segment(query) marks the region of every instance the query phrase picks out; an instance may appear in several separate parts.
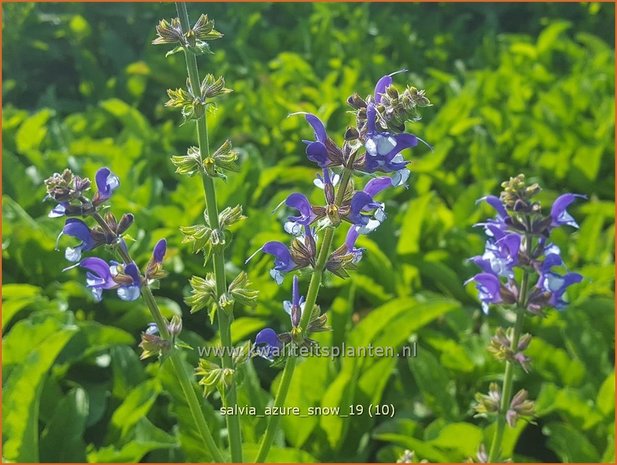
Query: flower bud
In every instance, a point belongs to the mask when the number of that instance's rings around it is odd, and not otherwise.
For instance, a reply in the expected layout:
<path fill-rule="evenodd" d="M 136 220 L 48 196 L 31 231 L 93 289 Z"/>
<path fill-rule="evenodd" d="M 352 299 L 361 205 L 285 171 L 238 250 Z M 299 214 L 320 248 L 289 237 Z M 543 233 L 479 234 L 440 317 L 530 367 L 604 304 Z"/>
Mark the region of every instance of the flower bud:
<path fill-rule="evenodd" d="M 205 102 L 206 99 L 210 99 L 218 96 L 232 92 L 232 90 L 225 87 L 225 81 L 223 77 L 220 77 L 216 80 L 212 74 L 207 74 L 203 80 L 201 84 L 200 89 L 201 100 Z"/>
<path fill-rule="evenodd" d="M 117 235 L 120 235 L 124 233 L 132 224 L 134 220 L 134 215 L 130 213 L 127 213 L 123 214 L 117 226 L 116 231 L 115 231 Z"/>
<path fill-rule="evenodd" d="M 216 282 L 213 273 L 207 273 L 204 279 L 194 275 L 189 281 L 191 288 L 191 295 L 185 299 L 185 303 L 191 307 L 190 313 L 194 313 L 206 307 L 211 305 L 217 301 L 216 286 Z"/>
<path fill-rule="evenodd" d="M 251 284 L 246 273 L 243 270 L 230 284 L 228 288 L 229 294 L 237 301 L 241 304 L 252 307 L 256 306 L 257 299 L 259 292 L 256 290 L 250 289 Z"/>
<path fill-rule="evenodd" d="M 349 98 L 348 96 L 347 102 L 350 106 L 357 110 L 359 110 L 363 108 L 366 108 L 367 105 L 365 100 L 360 97 L 357 93 L 352 94 Z"/>
<path fill-rule="evenodd" d="M 146 332 L 142 333 L 141 341 L 139 346 L 142 350 L 140 357 L 141 360 L 154 356 L 161 356 L 168 352 L 170 348 L 170 343 L 156 334 L 149 334 L 153 332 L 149 326 Z"/>
<path fill-rule="evenodd" d="M 193 33 L 196 39 L 204 41 L 207 41 L 219 39 L 223 37 L 223 34 L 215 30 L 214 29 L 214 20 L 209 19 L 207 15 L 202 14 L 192 28 Z"/>
<path fill-rule="evenodd" d="M 512 400 L 509 408 L 506 414 L 506 421 L 510 427 L 514 428 L 519 417 L 527 418 L 533 417 L 535 413 L 535 406 L 533 401 L 527 399 L 528 393 L 525 389 L 521 389 L 515 395 Z"/>
<path fill-rule="evenodd" d="M 242 205 L 238 205 L 234 207 L 228 207 L 219 213 L 219 224 L 221 229 L 225 229 L 234 224 L 247 218 L 242 214 Z"/>
<path fill-rule="evenodd" d="M 232 315 L 235 301 L 233 297 L 229 294 L 227 293 L 223 293 L 219 298 L 218 303 L 219 307 L 227 313 Z"/>
<path fill-rule="evenodd" d="M 181 333 L 182 329 L 182 320 L 179 316 L 175 315 L 174 315 L 168 325 L 168 330 L 170 334 L 174 339 L 176 337 Z"/>
<path fill-rule="evenodd" d="M 185 156 L 172 156 L 171 160 L 176 168 L 176 173 L 189 176 L 192 176 L 197 173 L 202 171 L 203 168 L 199 148 L 195 147 L 189 147 Z"/>
<path fill-rule="evenodd" d="M 155 45 L 171 44 L 178 43 L 182 43 L 184 38 L 179 18 L 173 18 L 170 22 L 164 19 L 160 20 L 159 23 L 156 27 L 157 36 L 151 44 Z"/>
<path fill-rule="evenodd" d="M 489 414 L 493 414 L 498 412 L 500 408 L 501 398 L 501 394 L 500 389 L 497 383 L 491 383 L 489 387 L 489 393 L 486 395 L 477 392 L 475 397 L 477 402 L 474 406 L 474 410 L 477 412 L 477 416 L 486 416 Z"/>

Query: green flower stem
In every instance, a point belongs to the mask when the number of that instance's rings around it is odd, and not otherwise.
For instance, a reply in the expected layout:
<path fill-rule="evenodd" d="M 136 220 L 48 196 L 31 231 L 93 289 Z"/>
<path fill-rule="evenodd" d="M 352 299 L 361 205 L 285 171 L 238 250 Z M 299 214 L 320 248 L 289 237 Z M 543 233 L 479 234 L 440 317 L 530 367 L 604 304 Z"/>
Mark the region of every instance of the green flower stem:
<path fill-rule="evenodd" d="M 183 363 L 177 350 L 172 349 L 170 357 L 176 376 L 180 383 L 193 418 L 203 441 L 215 462 L 223 462 L 223 456 L 216 444 L 204 417 L 199 401 L 192 384 L 190 376 L 183 367 Z M 163 339 L 170 341 L 171 337 L 167 327 L 167 321 L 163 316 L 155 300 L 150 288 L 146 285 L 141 287 L 141 294 L 146 304 L 149 309 Z M 109 227 L 99 213 L 94 213 L 92 216 L 107 234 L 118 239 L 116 235 Z M 133 263 L 133 261 L 129 254 L 123 247 L 118 245 L 116 248 L 125 264 Z"/>
<path fill-rule="evenodd" d="M 231 356 L 232 347 L 230 327 L 232 318 L 231 311 L 218 308 L 217 315 L 221 342 L 224 348 L 222 359 L 222 368 L 233 369 L 233 364 Z M 219 229 L 218 209 L 213 179 L 204 173 L 202 179 L 209 226 L 213 229 Z M 226 415 L 232 462 L 238 463 L 242 462 L 242 444 L 240 422 L 238 415 Z M 218 298 L 227 292 L 227 286 L 225 272 L 224 248 L 218 247 L 213 250 L 213 266 Z M 199 148 L 202 160 L 209 156 L 209 145 L 206 113 L 196 121 Z M 196 56 L 185 50 L 186 63 L 189 79 L 192 89 L 200 89 L 200 82 Z M 176 6 L 181 25 L 183 31 L 189 31 L 190 25 L 186 3 L 178 2 Z M 224 407 L 236 405 L 236 386 L 234 380 L 223 395 Z"/>
<path fill-rule="evenodd" d="M 509 408 L 512 396 L 513 383 L 514 363 L 507 360 L 504 377 L 500 408 L 497 419 L 496 427 L 489 453 L 488 459 L 488 463 L 494 463 L 497 459 L 500 450 L 506 423 L 506 414 Z M 513 336 L 511 343 L 511 349 L 516 351 L 520 337 L 525 315 L 525 308 L 518 307 Z"/>
<path fill-rule="evenodd" d="M 326 263 L 329 256 L 335 229 L 329 227 L 326 231 L 318 252 L 317 261 L 312 274 L 308 290 L 304 309 L 299 326 L 304 335 L 310 322 L 312 310 L 316 303 Z M 282 407 L 286 398 L 297 361 L 296 357 L 291 356 L 287 358 L 281 379 L 274 402 L 274 407 Z M 275 415 L 270 417 L 263 440 L 262 441 L 255 462 L 260 463 L 265 462 L 274 438 L 274 435 L 277 430 L 280 419 L 280 415 Z M 342 179 L 336 196 L 335 205 L 340 206 L 344 198 L 345 192 L 352 174 L 352 169 L 344 168 Z"/>
<path fill-rule="evenodd" d="M 513 381 L 514 368 L 515 364 L 511 361 L 507 361 L 504 376 L 501 398 L 500 408 L 498 413 L 496 427 L 493 438 L 488 457 L 488 463 L 492 463 L 496 461 L 500 452 L 506 423 L 506 415 L 512 399 Z M 530 272 L 525 268 L 522 278 L 519 298 L 516 311 L 516 319 L 510 349 L 514 352 L 518 351 L 518 346 L 525 318 Z M 526 243 L 527 255 L 531 250 L 531 236 L 527 234 L 525 239 Z"/>

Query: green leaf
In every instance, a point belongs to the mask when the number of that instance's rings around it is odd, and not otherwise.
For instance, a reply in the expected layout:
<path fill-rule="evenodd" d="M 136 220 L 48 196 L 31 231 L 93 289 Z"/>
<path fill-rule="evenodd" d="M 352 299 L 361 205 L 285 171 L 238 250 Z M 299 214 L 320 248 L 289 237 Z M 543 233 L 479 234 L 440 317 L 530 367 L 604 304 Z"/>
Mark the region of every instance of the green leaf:
<path fill-rule="evenodd" d="M 112 395 L 117 398 L 124 399 L 132 389 L 144 381 L 145 377 L 143 366 L 134 349 L 127 346 L 116 346 L 111 348 L 110 352 L 111 360 L 111 367 L 113 375 Z"/>
<path fill-rule="evenodd" d="M 85 391 L 80 388 L 74 388 L 58 403 L 55 413 L 41 434 L 40 451 L 40 460 L 47 462 L 84 462 L 86 458 L 86 446 L 83 437 L 89 410 L 89 400 Z"/>
<path fill-rule="evenodd" d="M 598 452 L 591 442 L 580 432 L 568 424 L 552 422 L 546 425 L 543 429 L 543 433 L 549 437 L 547 441 L 548 447 L 557 453 L 557 454 L 563 462 L 593 463 L 599 461 L 600 457 Z"/>
<path fill-rule="evenodd" d="M 420 240 L 423 222 L 429 205 L 432 199 L 432 193 L 428 193 L 409 202 L 402 222 L 400 238 L 397 247 L 397 253 L 401 255 L 416 253 L 420 250 Z"/>
<path fill-rule="evenodd" d="M 436 438 L 430 441 L 431 445 L 447 450 L 456 451 L 459 456 L 459 460 L 475 456 L 483 439 L 483 434 L 481 429 L 474 425 L 467 423 L 452 423 L 447 425 L 441 430 Z"/>
<path fill-rule="evenodd" d="M 123 438 L 131 428 L 141 419 L 147 415 L 155 401 L 161 390 L 160 384 L 155 380 L 148 380 L 130 391 L 122 403 L 114 412 L 111 419 L 111 423 L 112 427 L 119 431 Z"/>
<path fill-rule="evenodd" d="M 322 398 L 321 403 L 321 407 L 332 407 L 339 406 L 343 409 L 348 409 L 353 402 L 355 387 L 357 381 L 355 373 L 351 374 L 345 371 L 336 377 L 336 378 L 328 387 Z M 344 439 L 344 433 L 346 429 L 344 422 L 348 422 L 354 420 L 350 417 L 344 419 L 337 415 L 322 415 L 319 419 L 320 427 L 326 434 L 329 446 L 334 449 L 341 445 Z"/>
<path fill-rule="evenodd" d="M 6 328 L 8 324 L 19 311 L 36 302 L 42 297 L 42 288 L 28 284 L 5 284 L 2 289 L 2 327 Z"/>
<path fill-rule="evenodd" d="M 12 370 L 9 378 L 5 380 L 2 402 L 4 415 L 3 424 L 3 432 L 6 438 L 3 453 L 7 460 L 19 462 L 38 462 L 38 410 L 41 391 L 45 377 L 50 371 L 56 357 L 77 331 L 77 327 L 63 325 L 56 320 L 48 318 L 38 325 L 26 320 L 20 325 L 21 331 L 16 326 L 3 341 L 3 353 L 7 355 L 7 346 L 16 346 L 15 337 L 18 337 L 25 355 Z"/>
<path fill-rule="evenodd" d="M 22 124 L 17 132 L 15 139 L 16 145 L 19 152 L 23 153 L 29 150 L 38 150 L 42 142 L 45 138 L 47 134 L 47 122 L 53 115 L 53 111 L 49 109 L 43 109 L 26 119 Z"/>
<path fill-rule="evenodd" d="M 601 412 L 608 417 L 613 418 L 613 413 L 615 409 L 615 374 L 613 371 L 606 379 L 602 384 L 599 390 L 596 401 L 596 405 Z"/>
<path fill-rule="evenodd" d="M 425 403 L 434 413 L 442 416 L 451 421 L 455 420 L 460 417 L 459 407 L 455 400 L 456 386 L 449 373 L 445 370 L 436 357 L 429 352 L 419 347 L 419 354 L 417 358 L 409 359 L 408 363 L 421 392 Z"/>
<path fill-rule="evenodd" d="M 136 425 L 134 436 L 125 444 L 118 448 L 113 445 L 107 446 L 95 451 L 88 453 L 88 462 L 105 463 L 115 462 L 126 463 L 133 463 L 140 462 L 146 454 L 155 450 L 175 448 L 178 446 L 176 438 L 156 427 L 146 418 L 142 418 Z"/>
<path fill-rule="evenodd" d="M 100 102 L 100 106 L 115 117 L 132 133 L 146 140 L 150 138 L 151 130 L 149 123 L 145 117 L 136 109 L 132 107 L 122 100 L 115 98 L 113 98 Z"/>
<path fill-rule="evenodd" d="M 311 357 L 301 361 L 295 370 L 284 406 L 289 407 L 299 407 L 302 415 L 306 415 L 309 407 L 318 406 L 328 385 L 328 377 L 329 359 L 324 357 Z M 319 421 L 319 417 L 315 415 L 303 417 L 290 415 L 282 417 L 282 423 L 286 438 L 295 448 L 301 448 L 310 436 Z"/>

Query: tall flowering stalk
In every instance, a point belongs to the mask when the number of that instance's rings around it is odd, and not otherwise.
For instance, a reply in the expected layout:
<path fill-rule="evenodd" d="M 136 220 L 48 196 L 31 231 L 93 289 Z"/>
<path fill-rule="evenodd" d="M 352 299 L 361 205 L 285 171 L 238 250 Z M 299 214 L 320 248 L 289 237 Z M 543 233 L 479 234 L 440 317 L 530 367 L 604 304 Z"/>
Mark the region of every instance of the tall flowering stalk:
<path fill-rule="evenodd" d="M 550 242 L 550 235 L 553 229 L 562 226 L 578 227 L 576 222 L 566 209 L 577 199 L 585 196 L 570 193 L 562 195 L 555 200 L 548 215 L 543 214 L 539 203 L 533 198 L 541 190 L 538 184 L 528 185 L 521 174 L 501 184 L 504 189 L 499 198 L 495 196 L 488 196 L 482 199 L 496 210 L 497 216 L 480 224 L 484 229 L 487 239 L 484 254 L 469 259 L 482 270 L 468 281 L 475 283 L 484 312 L 488 313 L 490 305 L 495 304 L 512 307 L 516 315 L 514 326 L 505 330 L 499 327 L 490 342 L 489 350 L 498 360 L 506 364 L 502 386 L 491 382 L 488 394 L 477 394 L 475 409 L 478 415 L 495 418 L 496 423 L 494 436 L 488 454 L 484 450 L 477 456 L 483 461 L 493 462 L 500 459 L 503 436 L 506 425 L 514 428 L 519 418 L 533 418 L 535 405 L 528 397 L 528 392 L 523 388 L 513 395 L 513 376 L 517 366 L 528 372 L 531 360 L 524 352 L 532 339 L 530 333 L 523 334 L 524 322 L 527 314 L 542 316 L 547 308 L 563 309 L 567 304 L 563 296 L 569 286 L 582 280 L 581 274 L 567 271 L 558 247 Z"/>
<path fill-rule="evenodd" d="M 356 115 L 356 123 L 345 132 L 342 145 L 337 144 L 327 133 L 324 123 L 314 114 L 301 113 L 313 130 L 314 140 L 305 141 L 307 158 L 322 169 L 313 183 L 323 191 L 325 205 L 312 205 L 303 193 L 293 193 L 283 202 L 292 212 L 285 221 L 284 228 L 292 237 L 290 246 L 278 241 L 267 242 L 258 250 L 275 258 L 271 276 L 280 285 L 288 274 L 294 274 L 292 298 L 282 305 L 290 317 L 291 330 L 278 334 L 270 327 L 260 331 L 255 338 L 256 352 L 278 365 L 285 364 L 273 406 L 281 407 L 284 403 L 298 358 L 298 348 L 309 348 L 317 343 L 308 337 L 316 332 L 327 330 L 327 317 L 317 304 L 318 293 L 325 273 L 331 273 L 344 278 L 355 269 L 363 254 L 355 245 L 360 234 L 367 234 L 376 229 L 385 218 L 385 205 L 377 199 L 384 189 L 405 186 L 410 173 L 401 151 L 416 146 L 419 140 L 416 136 L 405 132 L 405 121 L 419 119 L 417 109 L 430 104 L 423 92 L 411 86 L 400 92 L 392 85 L 394 73 L 383 77 L 377 82 L 373 94 L 364 99 L 355 93 L 348 100 Z M 267 458 L 280 418 L 271 416 L 255 461 L 264 462 Z M 311 269 L 306 300 L 301 295 L 299 278 L 295 271 Z M 346 241 L 333 251 L 334 231 L 348 224 Z M 363 188 L 357 188 L 354 178 L 368 179 Z"/>
<path fill-rule="evenodd" d="M 222 34 L 214 29 L 214 22 L 205 15 L 201 15 L 192 27 L 185 3 L 176 3 L 178 17 L 170 21 L 162 20 L 157 27 L 157 38 L 152 43 L 176 46 L 168 54 L 184 52 L 188 76 L 185 89 L 168 90 L 169 100 L 167 106 L 180 109 L 185 121 L 194 121 L 199 147 L 189 147 L 186 155 L 171 157 L 178 173 L 190 176 L 199 175 L 202 180 L 205 201 L 204 224 L 181 228 L 187 242 L 192 243 L 194 252 L 203 252 L 206 262 L 212 260 L 212 271 L 203 277 L 193 276 L 190 281 L 192 292 L 186 301 L 191 307 L 191 313 L 208 307 L 212 324 L 217 319 L 221 343 L 224 347 L 220 366 L 207 360 L 201 360 L 197 372 L 202 378 L 201 382 L 207 394 L 219 389 L 225 407 L 235 406 L 236 402 L 235 368 L 245 357 L 232 359 L 233 349 L 230 330 L 235 302 L 253 306 L 257 293 L 248 289 L 249 284 L 245 272 L 240 273 L 228 286 L 225 271 L 225 249 L 229 244 L 228 227 L 243 219 L 241 206 L 229 207 L 219 212 L 216 197 L 215 178 L 225 178 L 225 171 L 238 171 L 238 156 L 228 139 L 217 149 L 211 152 L 208 134 L 207 114 L 213 107 L 213 100 L 232 91 L 225 87 L 225 78 L 208 74 L 201 80 L 196 57 L 211 52 L 208 42 L 221 38 Z M 226 419 L 232 462 L 242 462 L 242 444 L 240 422 L 238 415 L 227 415 Z"/>
<path fill-rule="evenodd" d="M 56 173 L 45 181 L 47 192 L 46 199 L 57 203 L 48 215 L 55 218 L 66 217 L 65 224 L 58 238 L 58 245 L 62 236 L 69 236 L 75 244 L 65 249 L 65 257 L 74 264 L 64 269 L 80 268 L 86 270 L 86 284 L 97 302 L 103 298 L 104 291 L 115 291 L 120 299 L 127 301 L 137 300 L 141 296 L 149 309 L 154 322 L 142 335 L 142 357 L 159 356 L 162 360 L 169 359 L 184 393 L 198 432 L 213 459 L 219 463 L 223 457 L 207 425 L 191 380 L 180 357 L 176 339 L 182 328 L 181 318 L 175 317 L 169 322 L 164 318 L 151 291 L 152 284 L 165 277 L 163 262 L 167 247 L 165 238 L 158 241 L 146 266 L 141 271 L 132 259 L 123 235 L 133 222 L 133 214 L 124 213 L 119 220 L 110 212 L 103 214 L 103 210 L 120 184 L 119 178 L 113 174 L 109 168 L 101 168 L 96 172 L 95 181 L 97 190 L 93 197 L 88 196 L 92 180 L 77 176 L 67 169 L 62 174 Z M 117 259 L 108 261 L 95 256 L 82 258 L 82 254 L 106 247 Z"/>

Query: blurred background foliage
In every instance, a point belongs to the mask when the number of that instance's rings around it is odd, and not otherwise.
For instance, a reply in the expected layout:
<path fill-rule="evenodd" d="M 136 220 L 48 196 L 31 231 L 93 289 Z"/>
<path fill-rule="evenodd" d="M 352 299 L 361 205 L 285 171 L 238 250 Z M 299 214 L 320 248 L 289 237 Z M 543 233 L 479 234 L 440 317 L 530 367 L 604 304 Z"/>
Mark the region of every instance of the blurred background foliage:
<path fill-rule="evenodd" d="M 474 203 L 478 197 L 499 191 L 499 182 L 521 172 L 545 187 L 541 197 L 546 207 L 562 192 L 578 192 L 590 196 L 572 209 L 581 226 L 579 231 L 557 231 L 554 238 L 570 268 L 584 274 L 585 282 L 569 291 L 570 308 L 528 320 L 533 368 L 529 375 L 518 373 L 515 388 L 525 387 L 538 402 L 538 420 L 509 431 L 504 450 L 517 461 L 614 462 L 614 4 L 195 4 L 189 8 L 192 18 L 205 11 L 227 37 L 212 44 L 216 54 L 200 59 L 201 71 L 224 75 L 233 91 L 208 118 L 214 147 L 229 136 L 242 153 L 242 170 L 217 185 L 221 205 L 243 204 L 248 218 L 236 229 L 228 265 L 230 276 L 243 267 L 244 260 L 267 240 L 284 239 L 279 213 L 271 212 L 291 191 L 310 192 L 316 168 L 306 161 L 302 141 L 312 133 L 302 118 L 286 116 L 295 111 L 315 112 L 327 123 L 330 134 L 339 141 L 350 118 L 344 101 L 355 90 L 366 96 L 380 76 L 404 67 L 410 70 L 395 81 L 424 88 L 434 104 L 410 130 L 434 146 L 434 152 L 420 146 L 411 153 L 413 175 L 409 189 L 386 193 L 388 219 L 377 232 L 359 241 L 368 252 L 352 280 L 329 279 L 318 301 L 328 313 L 334 331 L 320 336 L 321 344 L 418 346 L 416 359 L 308 359 L 297 368 L 287 406 L 341 406 L 345 414 L 351 404 L 394 404 L 395 418 L 361 416 L 349 419 L 332 416 L 286 419 L 270 458 L 276 461 L 395 461 L 405 448 L 430 461 L 460 461 L 475 454 L 480 443 L 492 436 L 485 420 L 473 418 L 472 398 L 500 376 L 502 368 L 485 350 L 495 326 L 508 324 L 502 311 L 483 316 L 473 291 L 461 284 L 476 271 L 465 259 L 482 251 L 482 236 L 473 225 L 493 212 Z M 204 312 L 190 316 L 182 301 L 190 274 L 204 274 L 202 259 L 180 244 L 179 226 L 200 223 L 203 207 L 199 180 L 178 177 L 168 158 L 195 144 L 194 127 L 164 108 L 165 89 L 183 86 L 186 74 L 181 54 L 165 59 L 163 48 L 150 46 L 157 19 L 175 16 L 174 4 L 3 4 L 3 428 L 4 458 L 15 461 L 204 461 L 182 394 L 166 365 L 138 361 L 139 333 L 151 319 L 141 302 L 125 303 L 112 296 L 94 305 L 78 271 L 62 272 L 67 263 L 54 246 L 63 222 L 47 218 L 42 179 L 67 167 L 89 177 L 106 165 L 121 177 L 121 188 L 113 197 L 112 212 L 134 212 L 131 249 L 142 265 L 156 240 L 165 235 L 170 243 L 167 266 L 171 273 L 156 294 L 166 315 L 182 314 L 185 322 L 184 340 L 194 346 L 218 343 Z M 261 300 L 254 312 L 238 308 L 232 332 L 236 341 L 250 339 L 262 327 L 288 328 L 281 302 L 289 296 L 290 281 L 278 288 L 268 276 L 271 261 L 259 257 L 247 267 Z M 280 372 L 257 359 L 245 369 L 239 402 L 263 408 L 273 397 Z M 253 454 L 265 426 L 264 418 L 243 417 L 247 453 Z M 224 427 L 217 399 L 203 406 L 215 432 Z M 186 353 L 187 365 L 196 365 L 196 351 Z"/>

